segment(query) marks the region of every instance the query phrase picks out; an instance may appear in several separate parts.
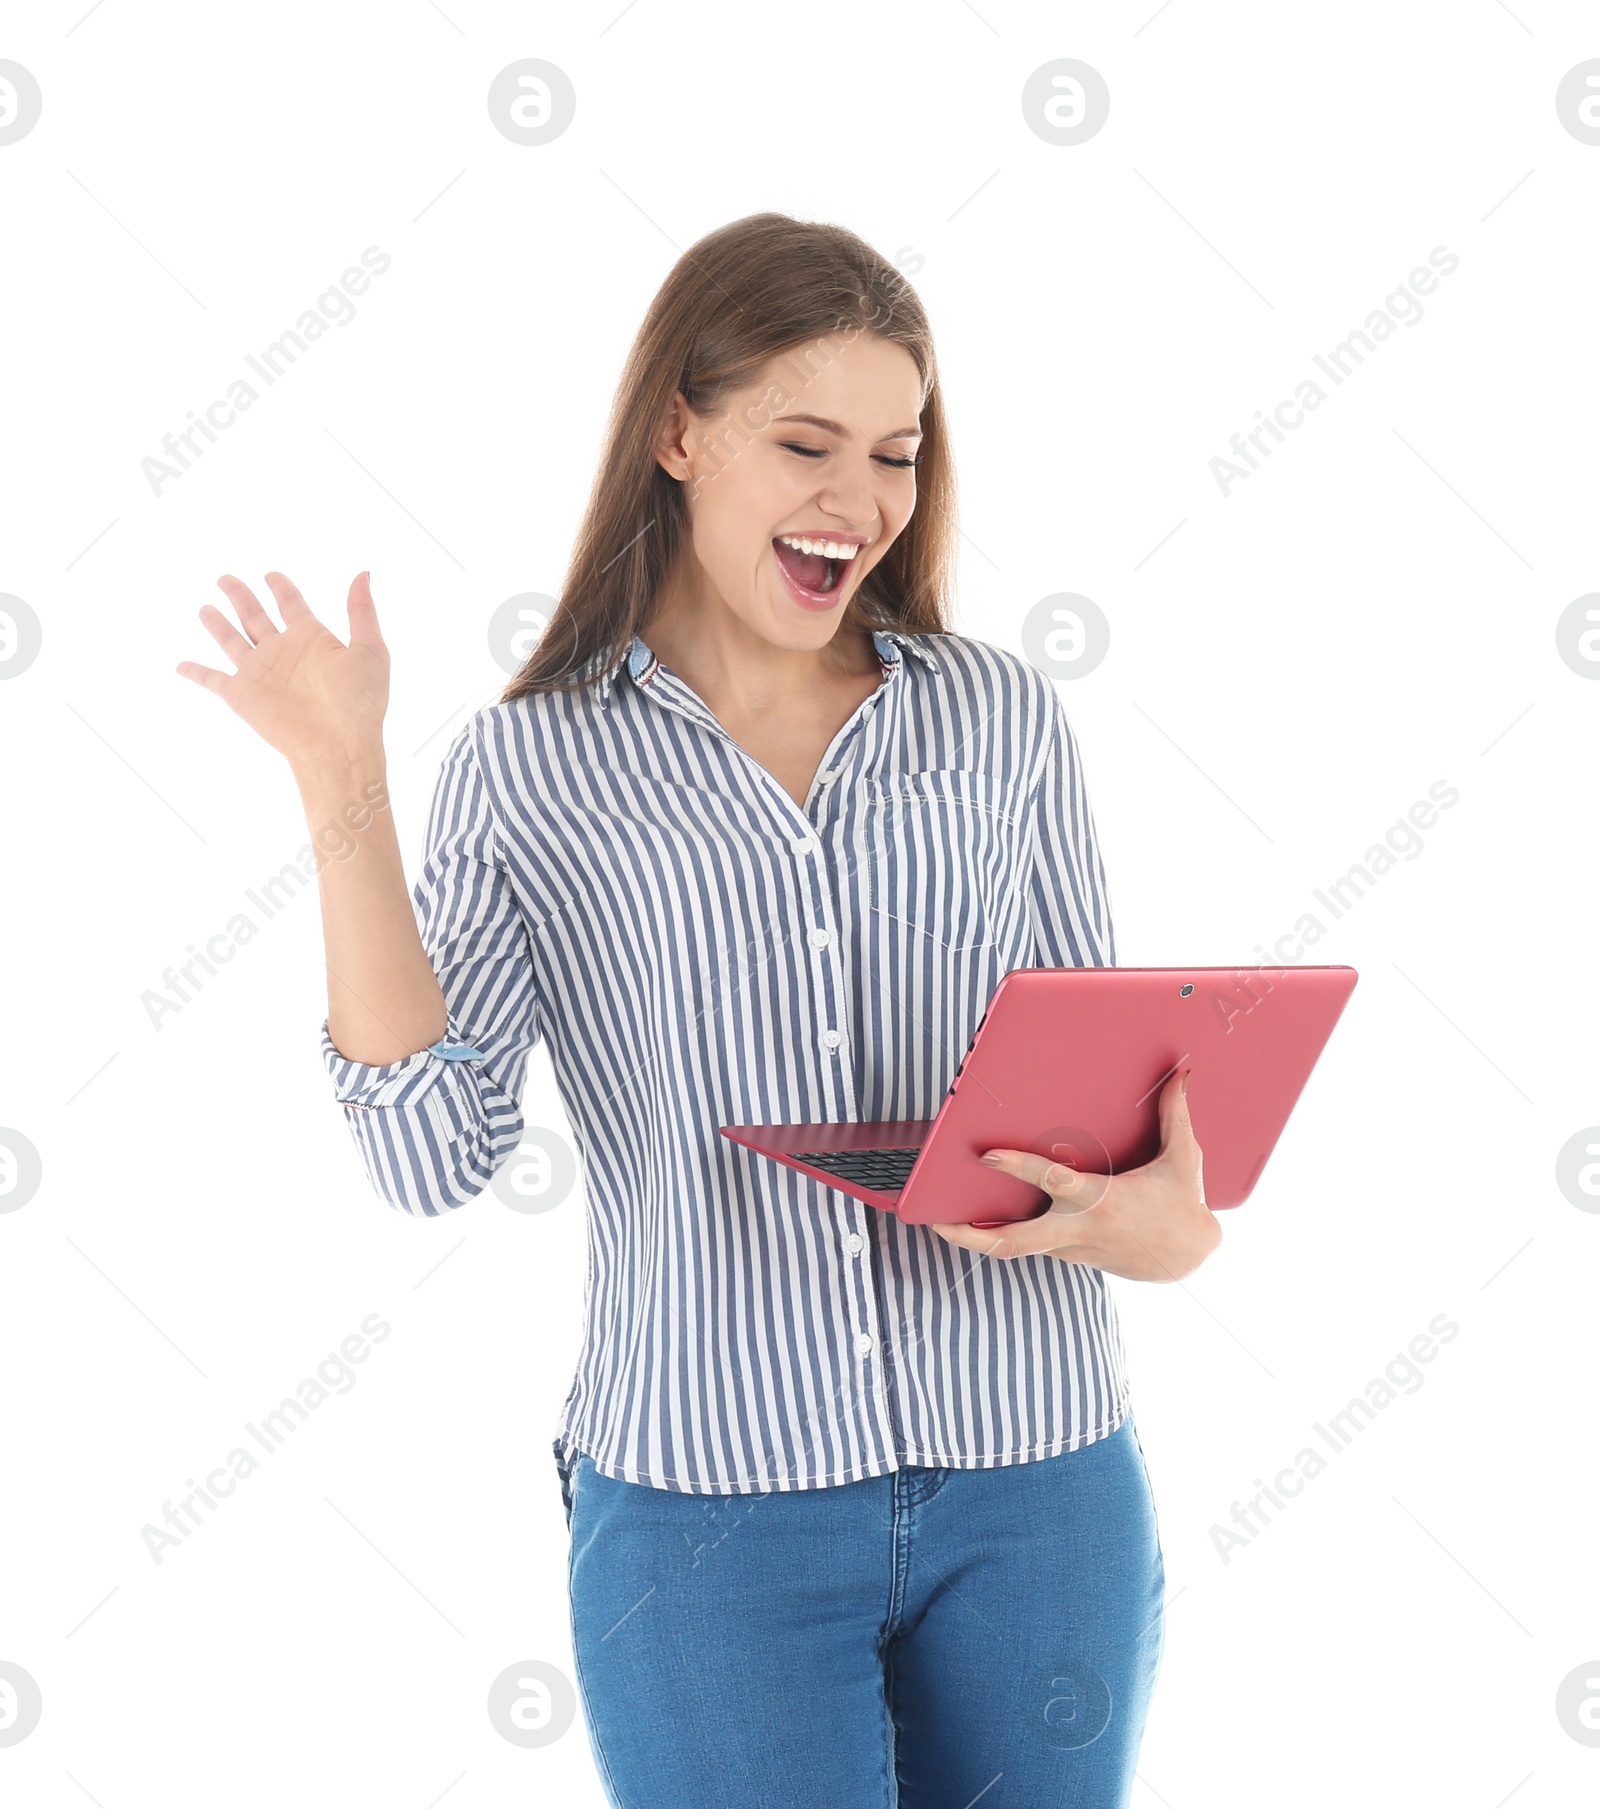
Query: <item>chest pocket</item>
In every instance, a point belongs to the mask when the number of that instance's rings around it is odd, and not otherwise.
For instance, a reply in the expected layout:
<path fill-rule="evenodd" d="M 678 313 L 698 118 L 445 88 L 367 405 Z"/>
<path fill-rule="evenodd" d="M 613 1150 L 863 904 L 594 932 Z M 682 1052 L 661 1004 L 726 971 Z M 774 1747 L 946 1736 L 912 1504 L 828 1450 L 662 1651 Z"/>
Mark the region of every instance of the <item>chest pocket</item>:
<path fill-rule="evenodd" d="M 951 953 L 989 948 L 1006 937 L 1023 902 L 1019 878 L 1027 840 L 1018 794 L 986 773 L 954 768 L 894 774 L 866 781 L 856 843 L 874 928 L 912 945 L 924 940 Z"/>

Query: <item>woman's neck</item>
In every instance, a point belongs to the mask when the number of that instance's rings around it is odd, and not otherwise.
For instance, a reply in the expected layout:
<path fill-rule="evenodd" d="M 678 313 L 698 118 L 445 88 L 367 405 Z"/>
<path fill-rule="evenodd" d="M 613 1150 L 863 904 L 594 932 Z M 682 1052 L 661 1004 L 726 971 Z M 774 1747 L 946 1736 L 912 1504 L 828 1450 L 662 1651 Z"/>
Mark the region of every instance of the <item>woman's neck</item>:
<path fill-rule="evenodd" d="M 725 708 L 742 714 L 786 705 L 801 696 L 852 684 L 878 672 L 876 656 L 868 631 L 842 623 L 828 642 L 811 649 L 791 649 L 775 645 L 717 601 L 683 605 L 668 598 L 659 604 L 641 634 L 653 653 L 719 716 Z"/>

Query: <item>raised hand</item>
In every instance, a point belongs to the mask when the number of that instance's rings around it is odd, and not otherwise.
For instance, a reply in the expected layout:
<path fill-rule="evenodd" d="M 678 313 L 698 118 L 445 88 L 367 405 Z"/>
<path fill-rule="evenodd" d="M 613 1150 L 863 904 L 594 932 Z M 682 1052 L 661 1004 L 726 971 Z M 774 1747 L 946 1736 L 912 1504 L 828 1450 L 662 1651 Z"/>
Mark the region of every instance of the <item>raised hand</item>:
<path fill-rule="evenodd" d="M 199 618 L 236 668 L 231 674 L 185 660 L 175 670 L 218 696 L 294 766 L 333 759 L 360 760 L 381 746 L 381 726 L 388 699 L 390 656 L 379 632 L 368 572 L 357 574 L 348 593 L 349 643 L 343 642 L 312 613 L 299 591 L 283 573 L 265 574 L 284 621 L 281 629 L 245 583 L 226 575 L 216 581 L 237 612 L 239 628 L 215 605 L 202 606 Z"/>
<path fill-rule="evenodd" d="M 378 629 L 367 572 L 356 576 L 348 595 L 349 642 L 343 642 L 313 615 L 297 588 L 280 572 L 265 574 L 282 616 L 281 629 L 245 584 L 228 575 L 217 581 L 238 615 L 239 627 L 214 605 L 201 608 L 201 620 L 236 668 L 231 674 L 186 661 L 176 672 L 218 695 L 291 765 L 313 843 L 341 851 L 318 867 L 329 996 L 328 1031 L 338 1052 L 353 1061 L 382 1066 L 431 1046 L 449 1027 L 442 987 L 424 950 L 389 807 L 381 729 L 389 690 L 389 655 Z"/>

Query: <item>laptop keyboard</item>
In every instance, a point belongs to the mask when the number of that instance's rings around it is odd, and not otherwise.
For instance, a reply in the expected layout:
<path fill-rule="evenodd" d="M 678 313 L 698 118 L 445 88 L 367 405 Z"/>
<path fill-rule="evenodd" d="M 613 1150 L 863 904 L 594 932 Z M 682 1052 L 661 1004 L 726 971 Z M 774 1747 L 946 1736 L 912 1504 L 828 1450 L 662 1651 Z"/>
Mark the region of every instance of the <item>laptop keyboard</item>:
<path fill-rule="evenodd" d="M 895 1192 L 904 1187 L 920 1151 L 920 1147 L 847 1151 L 793 1152 L 793 1158 L 855 1184 L 880 1191 Z"/>

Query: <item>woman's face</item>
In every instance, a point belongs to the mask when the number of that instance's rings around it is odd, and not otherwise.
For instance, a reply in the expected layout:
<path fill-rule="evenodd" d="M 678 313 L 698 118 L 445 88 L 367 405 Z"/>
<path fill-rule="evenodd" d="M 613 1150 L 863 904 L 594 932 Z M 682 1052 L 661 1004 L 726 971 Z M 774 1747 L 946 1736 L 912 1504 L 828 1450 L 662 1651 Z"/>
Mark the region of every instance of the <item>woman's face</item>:
<path fill-rule="evenodd" d="M 681 397 L 656 452 L 662 466 L 685 483 L 692 542 L 671 588 L 694 611 L 717 602 L 770 643 L 793 650 L 814 650 L 831 640 L 849 598 L 905 527 L 915 506 L 921 382 L 916 365 L 905 349 L 871 335 L 816 340 L 770 362 L 754 382 L 732 396 L 723 414 L 695 416 Z"/>

